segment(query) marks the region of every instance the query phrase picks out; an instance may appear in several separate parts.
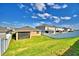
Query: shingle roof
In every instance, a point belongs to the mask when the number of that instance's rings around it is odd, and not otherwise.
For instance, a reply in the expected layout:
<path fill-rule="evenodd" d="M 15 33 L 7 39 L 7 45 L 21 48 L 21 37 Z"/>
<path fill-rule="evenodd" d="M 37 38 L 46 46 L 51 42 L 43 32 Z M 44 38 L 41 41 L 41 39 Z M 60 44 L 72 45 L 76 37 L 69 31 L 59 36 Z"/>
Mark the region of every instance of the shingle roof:
<path fill-rule="evenodd" d="M 38 29 L 30 27 L 31 26 L 24 26 L 26 27 L 16 28 L 15 29 L 16 32 L 21 31 L 40 31 Z"/>
<path fill-rule="evenodd" d="M 0 25 L 0 33 L 5 32 L 8 30 L 6 27 L 1 27 Z"/>

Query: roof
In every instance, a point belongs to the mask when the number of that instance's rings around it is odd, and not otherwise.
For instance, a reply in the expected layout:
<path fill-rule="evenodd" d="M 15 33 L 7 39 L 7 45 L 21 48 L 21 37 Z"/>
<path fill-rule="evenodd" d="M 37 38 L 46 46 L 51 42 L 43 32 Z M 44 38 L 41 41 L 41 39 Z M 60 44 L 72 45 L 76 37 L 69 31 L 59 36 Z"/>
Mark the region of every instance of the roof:
<path fill-rule="evenodd" d="M 1 27 L 0 25 L 0 33 L 7 32 L 9 30 L 5 27 Z"/>
<path fill-rule="evenodd" d="M 40 31 L 38 29 L 30 27 L 31 26 L 24 26 L 26 27 L 16 28 L 15 29 L 16 32 L 20 32 L 31 31 Z"/>
<path fill-rule="evenodd" d="M 35 26 L 38 27 L 44 26 L 49 27 L 57 27 L 55 26 L 54 26 L 46 24 L 43 24 L 39 26 Z"/>

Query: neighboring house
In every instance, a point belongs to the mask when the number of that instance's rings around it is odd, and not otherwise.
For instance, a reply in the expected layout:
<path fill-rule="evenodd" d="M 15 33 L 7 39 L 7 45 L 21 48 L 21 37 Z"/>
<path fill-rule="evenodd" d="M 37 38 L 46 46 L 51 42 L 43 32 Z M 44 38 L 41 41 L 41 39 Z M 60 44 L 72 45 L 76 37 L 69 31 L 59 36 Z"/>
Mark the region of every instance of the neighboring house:
<path fill-rule="evenodd" d="M 7 32 L 7 28 L 5 27 L 1 27 L 0 25 L 0 33 L 4 33 Z"/>
<path fill-rule="evenodd" d="M 8 27 L 1 27 L 0 25 L 0 38 L 3 38 L 1 39 L 5 38 L 6 39 L 7 38 L 6 35 L 7 37 L 9 33 L 11 35 L 12 30 L 7 28 Z M 10 38 L 8 38 L 8 39 L 9 39 Z"/>
<path fill-rule="evenodd" d="M 19 28 L 17 28 L 15 30 L 15 34 L 14 32 L 13 37 L 14 35 L 16 40 L 22 39 L 31 38 L 33 36 L 40 36 L 41 34 L 41 32 L 37 29 L 27 26 Z"/>
<path fill-rule="evenodd" d="M 66 32 L 70 32 L 74 30 L 70 28 L 69 28 L 64 28 L 65 33 Z"/>
<path fill-rule="evenodd" d="M 41 24 L 43 25 L 37 26 L 35 27 L 43 32 L 48 33 L 55 33 L 56 31 L 56 27 L 55 26 L 51 26 L 46 24 Z"/>
<path fill-rule="evenodd" d="M 6 27 L 1 27 L 0 25 L 0 38 L 5 38 L 6 33 L 7 31 Z"/>
<path fill-rule="evenodd" d="M 11 31 L 11 30 L 6 27 L 1 27 L 0 25 L 0 38 L 6 38 L 6 35 L 12 32 Z"/>
<path fill-rule="evenodd" d="M 62 27 L 56 27 L 56 32 L 64 32 L 64 28 Z"/>
<path fill-rule="evenodd" d="M 58 33 L 69 32 L 73 30 L 71 28 L 59 27 L 49 25 L 45 24 L 43 24 L 39 26 L 36 26 L 37 29 L 41 30 L 42 33 L 53 33 L 54 34 Z"/>

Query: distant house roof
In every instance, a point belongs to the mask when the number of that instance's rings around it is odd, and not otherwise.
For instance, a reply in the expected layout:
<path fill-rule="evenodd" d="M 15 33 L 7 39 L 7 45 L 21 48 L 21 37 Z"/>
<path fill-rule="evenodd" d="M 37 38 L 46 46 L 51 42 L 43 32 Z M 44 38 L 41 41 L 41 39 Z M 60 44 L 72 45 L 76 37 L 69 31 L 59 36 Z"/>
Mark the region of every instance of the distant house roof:
<path fill-rule="evenodd" d="M 1 27 L 0 25 L 0 33 L 7 32 L 9 30 L 5 27 Z"/>
<path fill-rule="evenodd" d="M 66 29 L 70 29 L 72 28 L 60 27 L 51 25 L 45 24 L 41 24 L 43 25 L 36 26 L 36 28 L 44 26 L 47 27 L 52 27 L 59 28 Z"/>
<path fill-rule="evenodd" d="M 30 27 L 31 26 L 24 26 L 26 27 L 16 28 L 15 29 L 16 32 L 20 32 L 31 31 L 40 31 L 38 29 Z"/>
<path fill-rule="evenodd" d="M 38 27 L 44 26 L 49 27 L 57 27 L 55 26 L 54 26 L 46 24 L 41 24 L 43 25 L 35 26 Z"/>

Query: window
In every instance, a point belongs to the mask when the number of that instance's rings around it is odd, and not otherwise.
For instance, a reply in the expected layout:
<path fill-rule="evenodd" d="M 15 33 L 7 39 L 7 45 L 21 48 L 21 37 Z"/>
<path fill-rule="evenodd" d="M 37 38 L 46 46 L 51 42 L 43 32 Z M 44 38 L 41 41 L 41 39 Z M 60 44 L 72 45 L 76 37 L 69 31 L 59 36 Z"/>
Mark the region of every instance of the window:
<path fill-rule="evenodd" d="M 19 32 L 18 34 L 18 38 L 21 39 L 31 38 L 30 37 L 30 32 Z"/>
<path fill-rule="evenodd" d="M 45 31 L 45 33 L 49 33 L 49 31 Z"/>
<path fill-rule="evenodd" d="M 39 31 L 37 31 L 37 34 L 39 34 Z"/>

